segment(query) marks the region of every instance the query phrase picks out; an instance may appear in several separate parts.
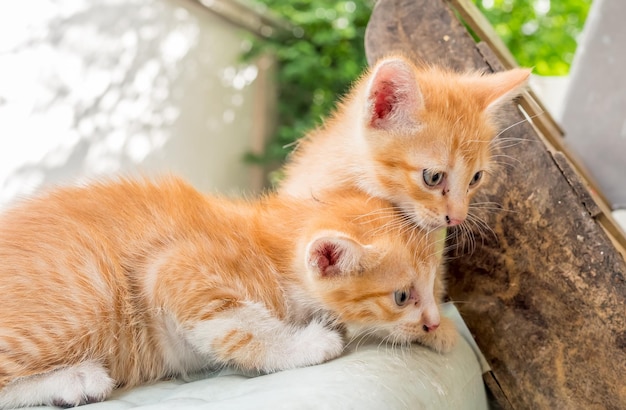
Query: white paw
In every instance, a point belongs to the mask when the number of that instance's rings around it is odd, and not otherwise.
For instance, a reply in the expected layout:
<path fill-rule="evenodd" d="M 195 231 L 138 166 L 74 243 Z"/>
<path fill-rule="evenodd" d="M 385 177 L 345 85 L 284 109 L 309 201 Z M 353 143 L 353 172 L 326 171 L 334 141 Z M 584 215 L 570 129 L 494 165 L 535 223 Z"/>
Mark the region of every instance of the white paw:
<path fill-rule="evenodd" d="M 91 363 L 83 363 L 77 366 L 61 369 L 56 372 L 61 385 L 53 400 L 53 405 L 64 407 L 72 407 L 83 404 L 103 401 L 111 392 L 114 386 L 114 382 L 103 367 L 99 365 Z"/>
<path fill-rule="evenodd" d="M 315 365 L 322 363 L 339 356 L 343 351 L 345 343 L 341 331 L 329 328 L 326 322 L 314 321 L 303 328 L 291 329 L 285 334 L 284 338 L 275 338 L 273 345 L 268 351 L 263 363 L 259 368 L 261 371 L 268 372 L 280 371 L 290 369 Z"/>
<path fill-rule="evenodd" d="M 340 356 L 344 350 L 345 342 L 343 334 L 343 329 L 339 328 L 330 328 L 328 324 L 317 321 L 313 321 L 302 330 L 299 336 L 299 344 L 302 348 L 302 366 L 319 364 Z"/>
<path fill-rule="evenodd" d="M 46 373 L 18 379 L 5 386 L 0 392 L 0 408 L 42 405 L 51 405 L 63 407 L 72 407 L 84 404 L 102 401 L 109 395 L 115 386 L 115 382 L 109 376 L 107 372 L 100 364 L 93 362 L 86 362 L 73 366 L 69 366 Z"/>

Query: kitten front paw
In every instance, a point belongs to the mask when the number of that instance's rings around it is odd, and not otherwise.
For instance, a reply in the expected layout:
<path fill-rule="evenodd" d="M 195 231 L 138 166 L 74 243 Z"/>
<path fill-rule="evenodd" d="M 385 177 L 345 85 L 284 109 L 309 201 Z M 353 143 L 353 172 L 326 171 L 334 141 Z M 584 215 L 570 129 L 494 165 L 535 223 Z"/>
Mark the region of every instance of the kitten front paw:
<path fill-rule="evenodd" d="M 455 347 L 459 337 L 458 331 L 454 323 L 451 319 L 442 316 L 439 327 L 436 330 L 427 332 L 419 339 L 420 343 L 427 346 L 440 353 L 446 353 L 450 351 Z"/>
<path fill-rule="evenodd" d="M 9 383 L 0 390 L 0 408 L 9 408 L 45 405 L 52 405 L 62 407 L 73 407 L 89 403 L 98 402 L 106 399 L 115 386 L 114 380 L 110 378 L 106 369 L 97 362 L 88 361 L 72 366 L 65 367 L 48 372 L 19 378 Z"/>
<path fill-rule="evenodd" d="M 305 348 L 303 352 L 304 356 L 305 365 L 313 365 L 322 363 L 335 358 L 341 355 L 344 349 L 345 344 L 344 331 L 343 327 L 335 325 L 329 326 L 328 320 L 318 320 L 312 322 L 303 329 L 300 335 L 301 346 Z"/>
<path fill-rule="evenodd" d="M 59 383 L 57 391 L 53 393 L 52 402 L 53 405 L 66 408 L 103 401 L 111 392 L 114 386 L 114 381 L 109 377 L 108 373 L 101 365 L 94 363 L 87 362 L 78 365 L 58 370 L 55 376 Z"/>

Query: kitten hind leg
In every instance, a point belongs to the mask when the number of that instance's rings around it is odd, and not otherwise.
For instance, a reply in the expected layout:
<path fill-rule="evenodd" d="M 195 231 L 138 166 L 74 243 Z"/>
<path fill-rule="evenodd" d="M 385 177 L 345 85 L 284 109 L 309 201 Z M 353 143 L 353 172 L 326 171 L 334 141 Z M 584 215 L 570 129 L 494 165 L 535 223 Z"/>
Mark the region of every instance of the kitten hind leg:
<path fill-rule="evenodd" d="M 252 303 L 245 303 L 234 308 L 221 312 L 210 319 L 194 324 L 186 336 L 188 341 L 199 351 L 211 357 L 221 365 L 233 365 L 241 369 L 265 372 L 271 372 L 318 364 L 339 356 L 343 350 L 345 342 L 340 330 L 331 328 L 324 320 L 313 321 L 304 327 L 287 323 L 274 316 L 263 305 Z"/>
<path fill-rule="evenodd" d="M 15 379 L 0 390 L 0 409 L 41 405 L 51 405 L 63 407 L 73 407 L 84 404 L 102 401 L 110 394 L 115 385 L 114 380 L 110 378 L 105 368 L 97 362 L 87 361 L 75 365 L 61 368 L 45 373 Z"/>

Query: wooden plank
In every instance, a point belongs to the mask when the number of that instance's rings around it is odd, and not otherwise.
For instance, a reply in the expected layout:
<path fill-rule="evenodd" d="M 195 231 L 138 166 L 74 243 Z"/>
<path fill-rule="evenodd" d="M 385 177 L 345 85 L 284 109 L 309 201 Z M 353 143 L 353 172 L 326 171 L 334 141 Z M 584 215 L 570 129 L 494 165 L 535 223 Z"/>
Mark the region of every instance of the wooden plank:
<path fill-rule="evenodd" d="M 512 410 L 513 407 L 508 400 L 504 395 L 501 388 L 498 383 L 492 371 L 489 371 L 483 374 L 483 379 L 489 393 L 490 393 L 489 402 L 490 407 L 494 410 Z"/>
<path fill-rule="evenodd" d="M 562 152 L 555 152 L 552 154 L 555 162 L 572 188 L 587 211 L 600 225 L 603 228 L 615 247 L 620 253 L 625 260 L 626 258 L 626 238 L 618 224 L 612 217 L 611 213 L 601 202 L 597 202 L 590 188 L 572 165 L 568 158 Z"/>
<path fill-rule="evenodd" d="M 500 203 L 505 212 L 480 214 L 481 218 L 493 229 L 493 234 L 475 231 L 477 239 L 473 253 L 451 258 L 449 264 L 449 293 L 452 300 L 461 301 L 459 309 L 492 369 L 493 380 L 485 379 L 499 407 L 519 409 L 552 408 L 619 409 L 626 404 L 626 384 L 622 381 L 626 371 L 626 264 L 598 221 L 607 216 L 592 205 L 586 181 L 578 179 L 579 171 L 571 172 L 569 158 L 557 149 L 547 145 L 537 129 L 524 120 L 522 113 L 513 103 L 505 116 L 508 125 L 521 122 L 502 136 L 524 142 L 504 148 L 503 154 L 514 159 L 510 166 L 503 166 L 476 200 Z M 417 59 L 460 69 L 490 69 L 483 55 L 450 9 L 447 0 L 378 0 L 365 35 L 369 62 L 391 50 L 413 50 Z"/>
<path fill-rule="evenodd" d="M 452 8 L 458 12 L 464 23 L 471 28 L 481 41 L 485 42 L 490 50 L 494 53 L 505 69 L 513 68 L 518 66 L 517 62 L 504 43 L 488 21 L 476 6 L 472 0 L 448 0 Z M 548 112 L 546 108 L 535 95 L 531 91 L 532 96 L 539 108 L 538 113 L 545 113 L 539 121 L 545 123 L 547 128 L 550 128 L 556 131 L 554 135 L 564 135 L 563 130 Z"/>
<path fill-rule="evenodd" d="M 541 135 L 555 151 L 563 152 L 575 169 L 585 180 L 595 201 L 604 212 L 598 215 L 598 220 L 611 238 L 612 242 L 618 246 L 622 255 L 626 255 L 626 235 L 610 214 L 610 202 L 596 181 L 581 160 L 563 141 L 565 134 L 563 129 L 550 114 L 545 106 L 531 89 L 518 100 L 537 128 Z M 464 23 L 468 25 L 481 40 L 477 47 L 487 62 L 494 71 L 516 67 L 517 62 L 491 25 L 471 0 L 448 0 L 452 8 L 458 12 Z"/>
<path fill-rule="evenodd" d="M 458 12 L 464 23 L 468 25 L 482 42 L 478 47 L 481 53 L 490 65 L 494 62 L 503 69 L 509 69 L 518 66 L 517 62 L 504 43 L 484 16 L 471 0 L 448 0 L 451 7 Z M 583 163 L 562 140 L 565 133 L 561 126 L 554 119 L 545 106 L 531 89 L 527 94 L 520 99 L 520 103 L 544 136 L 556 150 L 564 152 L 580 174 L 584 175 L 593 190 L 598 201 L 608 208 L 610 203 Z M 613 231 L 612 226 L 609 230 Z"/>
<path fill-rule="evenodd" d="M 377 59 L 394 52 L 402 52 L 417 61 L 433 63 L 448 67 L 460 71 L 470 70 L 479 67 L 485 67 L 484 60 L 471 37 L 467 36 L 465 28 L 461 26 L 452 12 L 447 8 L 424 7 L 416 10 L 414 0 L 398 0 L 393 2 L 385 1 L 377 2 L 367 28 L 365 47 L 368 61 L 371 66 Z M 406 14 L 406 10 L 416 11 L 416 15 Z M 415 25 L 418 20 L 425 24 Z M 416 3 L 423 4 L 423 0 Z"/>
<path fill-rule="evenodd" d="M 513 68 L 518 66 L 516 59 L 495 31 L 490 23 L 482 13 L 471 0 L 448 0 L 452 8 L 458 12 L 461 18 L 474 32 L 479 39 L 486 42 L 496 54 L 498 59 L 503 65 L 507 69 Z"/>
<path fill-rule="evenodd" d="M 518 100 L 532 125 L 536 127 L 537 134 L 543 141 L 550 152 L 559 153 L 565 158 L 561 162 L 567 161 L 569 166 L 577 176 L 577 180 L 584 181 L 587 193 L 601 211 L 591 216 L 595 217 L 622 255 L 626 259 L 626 234 L 617 222 L 613 219 L 608 199 L 601 191 L 598 184 L 587 170 L 582 161 L 563 142 L 561 135 L 562 130 L 553 128 L 550 121 L 539 121 L 538 118 L 544 118 L 536 96 L 531 92 L 526 92 Z M 481 42 L 476 45 L 482 56 L 493 71 L 504 70 L 504 65 L 497 58 L 486 43 Z"/>
<path fill-rule="evenodd" d="M 532 90 L 528 90 L 519 99 L 520 104 L 531 120 L 532 124 L 536 127 L 539 135 L 549 147 L 553 151 L 558 151 L 563 152 L 579 174 L 583 175 L 585 179 L 590 186 L 596 201 L 601 203 L 603 208 L 610 209 L 609 202 L 600 189 L 598 183 L 592 178 L 591 174 L 586 168 L 583 163 L 563 141 L 563 130 L 556 123 L 545 109 L 536 95 Z M 488 44 L 484 42 L 480 42 L 477 46 L 482 56 L 493 71 L 500 71 L 506 69 L 505 65 L 498 60 L 497 54 L 493 52 Z M 620 228 L 615 223 L 615 227 Z"/>
<path fill-rule="evenodd" d="M 241 2 L 237 0 L 187 0 L 198 6 L 203 10 L 216 15 L 233 25 L 248 31 L 261 38 L 278 38 L 293 35 L 293 31 L 294 27 L 287 21 L 276 17 L 266 12 L 261 12 L 247 4 Z"/>

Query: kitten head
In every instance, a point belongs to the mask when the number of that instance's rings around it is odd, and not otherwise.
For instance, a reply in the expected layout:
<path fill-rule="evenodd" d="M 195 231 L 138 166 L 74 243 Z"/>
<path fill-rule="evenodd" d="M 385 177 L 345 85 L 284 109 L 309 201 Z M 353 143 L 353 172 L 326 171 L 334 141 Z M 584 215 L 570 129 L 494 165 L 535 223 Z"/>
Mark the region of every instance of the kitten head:
<path fill-rule="evenodd" d="M 439 300 L 443 290 L 440 277 L 437 273 L 441 263 L 441 248 L 442 236 L 437 233 L 418 230 L 405 231 L 400 226 L 406 221 L 394 222 L 393 219 L 402 217 L 380 212 L 354 218 L 356 228 L 345 227 L 350 231 L 321 230 L 315 233 L 305 246 L 304 257 L 307 287 L 324 308 L 331 312 L 355 334 L 375 335 L 393 343 L 405 344 L 416 341 L 423 342 L 430 338 L 440 325 Z"/>
<path fill-rule="evenodd" d="M 470 200 L 479 186 L 485 182 L 491 168 L 491 150 L 497 127 L 496 114 L 500 106 L 521 92 L 530 74 L 527 69 L 516 69 L 494 74 L 466 73 L 460 74 L 434 67 L 418 68 L 401 56 L 382 59 L 363 80 L 366 98 L 362 126 L 362 130 L 368 151 L 375 165 L 361 183 L 361 188 L 373 195 L 390 200 L 422 227 L 431 228 L 458 225 L 466 219 Z"/>

